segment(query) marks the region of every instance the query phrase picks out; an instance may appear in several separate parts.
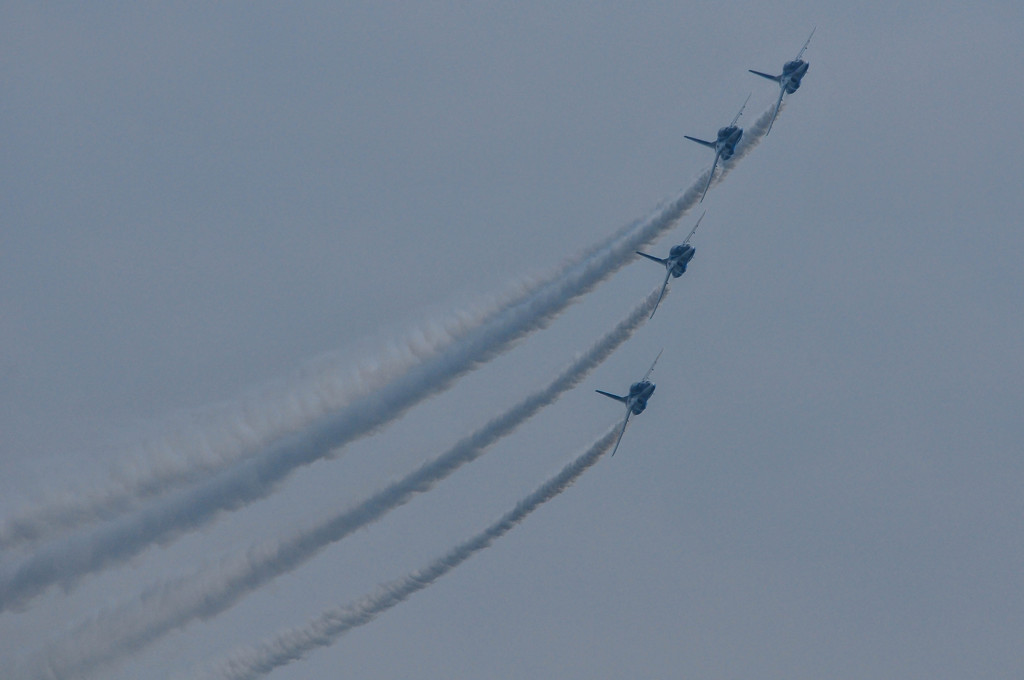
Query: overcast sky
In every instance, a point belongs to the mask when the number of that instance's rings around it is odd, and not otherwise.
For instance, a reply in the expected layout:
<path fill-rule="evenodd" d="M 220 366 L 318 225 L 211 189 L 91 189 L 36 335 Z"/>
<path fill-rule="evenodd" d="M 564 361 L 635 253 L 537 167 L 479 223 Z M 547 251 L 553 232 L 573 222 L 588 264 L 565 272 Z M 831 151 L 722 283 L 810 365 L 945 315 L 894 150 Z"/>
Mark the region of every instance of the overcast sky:
<path fill-rule="evenodd" d="M 709 167 L 713 154 L 682 136 L 713 137 L 752 92 L 743 126 L 774 104 L 777 88 L 746 69 L 779 72 L 816 26 L 803 87 L 788 99 L 770 135 L 708 192 L 694 259 L 652 320 L 580 385 L 449 480 L 208 621 L 194 623 L 99 675 L 115 679 L 182 675 L 418 568 L 493 522 L 621 418 L 621 408 L 592 390 L 626 391 L 663 347 L 648 411 L 631 421 L 619 450 L 489 548 L 377 620 L 271 675 L 275 678 L 1003 678 L 1024 676 L 1024 417 L 1024 127 L 1024 10 L 1019 2 L 782 2 L 772 3 L 205 3 L 190 5 L 1 3 L 0 14 L 0 519 L 106 489 L 197 454 L 199 437 L 231 427 L 241 413 L 284 413 L 283 392 L 393 354 L 411 334 L 481 308 L 672 199 Z M 382 431 L 292 475 L 272 496 L 115 567 L 0 614 L 0 658 L 21 662 L 105 608 L 135 601 L 144 589 L 185 574 L 213 571 L 261 540 L 282 536 L 345 507 L 431 458 L 544 382 L 628 313 L 665 275 L 639 257 L 551 324 Z M 698 210 L 647 250 L 662 256 L 690 230 Z M 32 545 L 4 548 L 0 571 L 9 571 L 34 554 Z"/>

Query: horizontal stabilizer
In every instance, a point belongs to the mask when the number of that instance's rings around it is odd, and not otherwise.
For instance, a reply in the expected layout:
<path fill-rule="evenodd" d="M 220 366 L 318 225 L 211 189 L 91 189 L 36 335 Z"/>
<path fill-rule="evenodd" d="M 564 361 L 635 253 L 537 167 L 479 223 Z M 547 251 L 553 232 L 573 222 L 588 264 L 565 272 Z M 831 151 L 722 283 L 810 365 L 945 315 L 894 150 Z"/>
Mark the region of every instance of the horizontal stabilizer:
<path fill-rule="evenodd" d="M 773 81 L 777 83 L 781 83 L 781 76 L 775 76 L 753 70 L 747 70 L 754 74 Z"/>
<path fill-rule="evenodd" d="M 599 390 L 594 390 L 598 393 L 620 402 L 625 403 L 627 398 L 620 396 L 614 394 Z"/>
<path fill-rule="evenodd" d="M 655 257 L 639 251 L 634 251 L 639 255 L 650 260 L 658 263 L 664 265 L 666 264 L 666 260 L 661 258 Z"/>
<path fill-rule="evenodd" d="M 716 143 L 710 142 L 696 138 L 690 136 L 684 135 L 685 138 L 702 145 L 708 147 L 712 149 L 716 149 Z"/>

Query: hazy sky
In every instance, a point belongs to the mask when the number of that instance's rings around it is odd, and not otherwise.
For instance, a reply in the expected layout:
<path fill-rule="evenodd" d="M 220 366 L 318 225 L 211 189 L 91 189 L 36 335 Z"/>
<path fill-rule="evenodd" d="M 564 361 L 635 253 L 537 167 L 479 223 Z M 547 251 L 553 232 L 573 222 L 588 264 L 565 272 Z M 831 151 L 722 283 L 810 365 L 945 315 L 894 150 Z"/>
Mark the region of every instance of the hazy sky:
<path fill-rule="evenodd" d="M 712 154 L 682 136 L 713 137 L 752 92 L 742 126 L 773 105 L 778 90 L 746 69 L 779 72 L 815 27 L 808 74 L 765 140 L 708 193 L 694 259 L 651 321 L 578 387 L 450 479 L 208 621 L 193 623 L 98 677 L 118 679 L 182 675 L 421 567 L 492 522 L 617 422 L 622 410 L 593 389 L 624 392 L 664 346 L 650 407 L 630 424 L 621 448 L 502 539 L 395 609 L 271 678 L 1003 678 L 1024 676 L 1024 446 L 1024 191 L 1023 7 L 1017 2 L 780 3 L 421 3 L 0 4 L 0 173 L 0 518 L 107 489 L 203 452 L 196 442 L 237 422 L 291 412 L 314 375 L 339 375 L 400 351 L 405 338 L 488 304 L 674 197 L 710 165 Z M 20 662 L 95 615 L 169 578 L 216 571 L 260 540 L 282 537 L 344 508 L 419 465 L 544 383 L 639 303 L 665 274 L 639 257 L 550 325 L 382 431 L 292 475 L 275 494 L 192 533 L 0 615 L 0 658 Z M 0 556 L 0 574 L 31 558 L 38 546 L 12 546 Z M 648 249 L 658 255 L 685 237 L 699 210 Z"/>

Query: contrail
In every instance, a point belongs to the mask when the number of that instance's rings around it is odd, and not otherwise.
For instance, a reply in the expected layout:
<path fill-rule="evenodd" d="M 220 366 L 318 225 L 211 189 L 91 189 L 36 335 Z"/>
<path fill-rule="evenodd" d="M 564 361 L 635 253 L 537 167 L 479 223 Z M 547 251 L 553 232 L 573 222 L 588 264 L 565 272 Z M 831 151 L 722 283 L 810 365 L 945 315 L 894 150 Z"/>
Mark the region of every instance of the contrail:
<path fill-rule="evenodd" d="M 339 353 L 326 354 L 310 362 L 289 380 L 272 383 L 236 401 L 193 412 L 166 427 L 167 433 L 142 445 L 134 460 L 123 462 L 112 470 L 107 488 L 83 492 L 57 494 L 0 521 L 0 552 L 51 538 L 83 526 L 108 521 L 137 509 L 144 501 L 194 483 L 226 467 L 286 433 L 296 431 L 383 386 L 413 366 L 444 350 L 463 334 L 485 322 L 499 310 L 526 297 L 544 281 L 523 281 L 510 286 L 504 295 L 456 312 L 443 321 L 433 321 L 412 330 L 404 340 L 391 343 L 379 356 L 359 362 L 356 366 L 342 365 Z"/>
<path fill-rule="evenodd" d="M 634 259 L 634 250 L 645 246 L 672 227 L 699 199 L 706 174 L 648 218 L 616 234 L 588 251 L 588 256 L 572 263 L 519 300 L 488 316 L 485 321 L 456 338 L 446 349 L 421 361 L 372 394 L 318 420 L 303 432 L 288 434 L 264 450 L 189 487 L 154 500 L 130 515 L 122 516 L 85 534 L 51 542 L 19 565 L 0 574 L 0 612 L 21 606 L 57 582 L 69 589 L 84 575 L 124 562 L 151 545 L 168 543 L 184 533 L 209 523 L 222 512 L 235 510 L 271 494 L 284 479 L 298 468 L 326 458 L 352 440 L 369 434 L 394 420 L 418 402 L 449 387 L 458 378 L 505 351 L 528 334 L 547 325 L 570 304 Z M 761 141 L 771 115 L 765 111 L 743 138 L 730 162 L 723 166 L 719 180 Z"/>
<path fill-rule="evenodd" d="M 217 569 L 215 574 L 203 581 L 187 578 L 152 588 L 131 605 L 100 616 L 69 636 L 69 643 L 53 646 L 41 655 L 46 658 L 36 666 L 45 666 L 50 677 L 80 677 L 141 650 L 167 633 L 198 619 L 207 620 L 224 611 L 269 581 L 306 563 L 323 549 L 371 523 L 447 478 L 463 465 L 479 458 L 492 444 L 511 433 L 520 425 L 578 384 L 642 326 L 659 298 L 661 286 L 657 286 L 626 316 L 583 353 L 579 355 L 550 382 L 460 440 L 447 451 L 401 479 L 391 483 L 362 502 L 289 537 L 251 548 L 244 559 Z"/>
<path fill-rule="evenodd" d="M 336 353 L 320 356 L 287 384 L 273 384 L 262 388 L 239 403 L 228 403 L 194 413 L 171 428 L 170 433 L 143 446 L 136 459 L 114 468 L 108 488 L 76 493 L 53 494 L 50 498 L 0 521 L 0 553 L 22 545 L 50 539 L 84 526 L 110 521 L 138 509 L 143 502 L 201 481 L 285 434 L 302 429 L 324 416 L 374 392 L 418 364 L 443 351 L 469 331 L 484 324 L 505 308 L 524 301 L 540 287 L 558 280 L 563 272 L 594 255 L 635 225 L 625 225 L 606 240 L 569 258 L 553 273 L 543 278 L 526 278 L 511 285 L 503 295 L 453 313 L 444 321 L 433 321 L 414 329 L 403 341 L 391 343 L 383 356 L 364 360 L 353 368 L 340 365 Z"/>
<path fill-rule="evenodd" d="M 538 507 L 566 489 L 612 447 L 619 429 L 617 423 L 583 453 L 531 494 L 522 499 L 514 508 L 482 532 L 457 546 L 425 567 L 396 580 L 382 584 L 371 594 L 352 604 L 326 611 L 303 627 L 280 632 L 251 649 L 237 651 L 220 663 L 210 675 L 228 680 L 250 680 L 264 676 L 279 667 L 300 659 L 316 648 L 331 645 L 343 634 L 354 628 L 370 622 L 379 615 L 427 587 L 478 552 L 486 548 L 521 522 Z"/>

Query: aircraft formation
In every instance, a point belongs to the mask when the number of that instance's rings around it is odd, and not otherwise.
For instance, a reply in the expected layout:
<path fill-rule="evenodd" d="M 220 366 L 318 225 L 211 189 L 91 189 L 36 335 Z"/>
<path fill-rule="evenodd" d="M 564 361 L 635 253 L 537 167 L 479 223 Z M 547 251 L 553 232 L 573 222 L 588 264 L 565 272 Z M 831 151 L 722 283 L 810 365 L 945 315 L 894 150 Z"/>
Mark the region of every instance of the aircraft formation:
<path fill-rule="evenodd" d="M 685 238 L 663 257 L 636 250 L 674 227 L 684 212 L 706 196 L 720 164 L 747 152 L 738 146 L 745 132 L 738 124 L 751 95 L 714 142 L 686 137 L 716 151 L 706 183 L 700 175 L 678 200 L 669 201 L 651 218 L 600 242 L 585 259 L 568 261 L 545 280 L 523 287 L 487 314 L 467 318 L 427 340 L 418 337 L 381 370 L 362 370 L 350 388 L 319 375 L 313 388 L 265 424 L 246 413 L 243 423 L 252 450 L 218 449 L 219 457 L 205 456 L 201 467 L 160 470 L 88 497 L 55 504 L 0 523 L 0 553 L 14 547 L 27 551 L 24 559 L 0 566 L 0 613 L 21 610 L 51 587 L 62 585 L 67 593 L 85 577 L 123 564 L 147 549 L 213 523 L 218 516 L 270 496 L 295 471 L 314 462 L 332 458 L 339 449 L 401 417 L 410 407 L 448 388 L 455 380 L 511 347 L 638 255 L 665 268 L 663 283 L 546 384 L 452 445 L 448 450 L 363 499 L 287 535 L 254 545 L 245 554 L 212 570 L 154 584 L 147 589 L 161 598 L 130 600 L 63 633 L 27 661 L 25 677 L 87 677 L 123 661 L 176 630 L 226 611 L 242 598 L 310 560 L 322 550 L 426 492 L 579 383 L 657 312 L 672 279 L 683 276 L 696 253 L 692 241 L 707 212 L 701 215 Z M 615 455 L 632 416 L 643 414 L 657 388 L 651 379 L 660 351 L 644 375 L 623 394 L 596 390 L 626 407 L 623 420 L 489 527 L 409 576 L 389 582 L 349 607 L 331 609 L 302 629 L 290 628 L 266 644 L 238 652 L 225 661 L 223 677 L 257 679 L 393 607 L 487 546 L 571 483 L 609 449 Z M 779 94 L 766 129 L 773 125 L 784 96 L 797 91 L 809 66 L 801 59 L 810 42 L 810 36 L 793 61 L 786 62 L 779 76 L 751 71 L 778 84 Z M 769 111 L 746 141 L 759 140 Z"/>
<path fill-rule="evenodd" d="M 719 161 L 727 161 L 732 157 L 743 134 L 743 129 L 737 125 L 750 98 L 749 93 L 742 106 L 729 124 L 719 129 L 715 141 L 708 141 L 686 135 L 685 138 L 714 150 L 715 157 L 700 199 L 703 202 L 715 174 Z M 781 74 L 777 76 L 750 69 L 750 73 L 778 83 L 780 91 L 765 135 L 769 134 L 780 109 L 784 95 L 796 92 L 810 65 L 802 59 L 814 33 L 814 28 L 794 59 L 785 63 Z M 653 317 L 667 289 L 670 278 L 677 278 L 686 272 L 688 264 L 695 256 L 695 249 L 690 242 L 705 215 L 705 210 L 682 243 L 671 248 L 667 257 L 660 258 L 636 250 L 637 255 L 663 265 L 667 271 L 660 293 L 649 318 Z M 632 384 L 626 397 L 600 390 L 595 391 L 626 405 L 626 413 L 612 455 L 617 451 L 631 416 L 644 412 L 656 386 L 649 380 L 662 349 L 641 380 Z"/>

